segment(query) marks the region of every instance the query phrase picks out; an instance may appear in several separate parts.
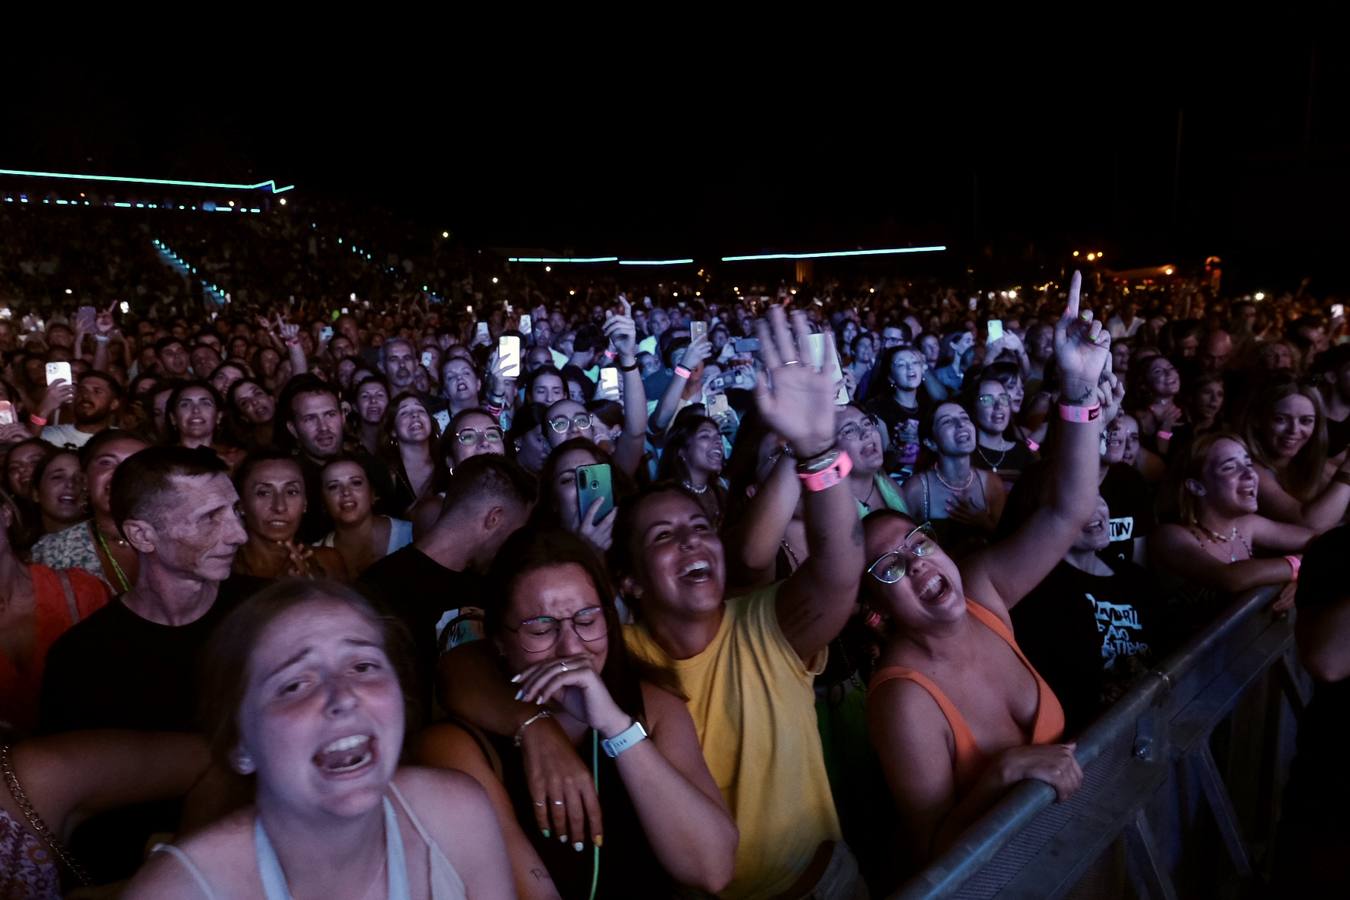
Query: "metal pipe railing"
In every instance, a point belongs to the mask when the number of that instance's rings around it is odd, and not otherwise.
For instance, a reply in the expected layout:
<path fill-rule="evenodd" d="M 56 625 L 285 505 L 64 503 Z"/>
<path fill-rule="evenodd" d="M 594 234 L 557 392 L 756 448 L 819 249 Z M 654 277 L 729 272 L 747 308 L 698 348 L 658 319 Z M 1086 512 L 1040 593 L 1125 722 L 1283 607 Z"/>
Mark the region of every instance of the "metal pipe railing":
<path fill-rule="evenodd" d="M 1129 690 L 1077 739 L 1076 757 L 1085 770 L 1108 748 L 1136 734 L 1140 720 L 1165 699 L 1173 686 L 1230 636 L 1269 606 L 1280 590 L 1273 586 L 1256 589 L 1230 605 L 1218 619 L 1186 643 Z M 1055 791 L 1045 782 L 1029 780 L 1016 785 L 997 804 L 962 833 L 958 840 L 891 896 L 896 900 L 928 900 L 951 895 L 999 853 L 1014 837 L 1054 801 Z"/>

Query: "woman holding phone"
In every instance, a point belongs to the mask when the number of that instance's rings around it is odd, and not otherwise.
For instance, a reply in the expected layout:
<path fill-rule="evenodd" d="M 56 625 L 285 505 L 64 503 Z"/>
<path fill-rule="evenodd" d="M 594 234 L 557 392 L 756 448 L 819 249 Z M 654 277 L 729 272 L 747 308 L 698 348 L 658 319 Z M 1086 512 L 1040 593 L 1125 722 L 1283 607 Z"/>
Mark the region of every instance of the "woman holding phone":
<path fill-rule="evenodd" d="M 565 442 L 553 450 L 545 462 L 540 476 L 541 492 L 540 502 L 535 512 L 538 523 L 561 527 L 581 537 L 602 553 L 608 551 L 612 543 L 612 531 L 619 503 L 635 491 L 627 476 L 616 470 L 610 455 L 590 441 L 577 438 Z M 579 481 L 579 470 L 595 477 L 589 482 Z"/>

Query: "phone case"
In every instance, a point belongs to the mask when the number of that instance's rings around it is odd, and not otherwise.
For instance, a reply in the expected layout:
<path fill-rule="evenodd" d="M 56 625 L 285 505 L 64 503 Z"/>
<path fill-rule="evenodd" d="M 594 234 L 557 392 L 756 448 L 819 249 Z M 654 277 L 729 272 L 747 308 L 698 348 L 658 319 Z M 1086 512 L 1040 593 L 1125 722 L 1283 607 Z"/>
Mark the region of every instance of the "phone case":
<path fill-rule="evenodd" d="M 602 500 L 601 505 L 594 515 L 593 523 L 603 519 L 614 507 L 611 470 L 608 464 L 594 464 L 576 468 L 576 482 L 578 498 L 578 514 L 582 516 L 598 496 Z"/>

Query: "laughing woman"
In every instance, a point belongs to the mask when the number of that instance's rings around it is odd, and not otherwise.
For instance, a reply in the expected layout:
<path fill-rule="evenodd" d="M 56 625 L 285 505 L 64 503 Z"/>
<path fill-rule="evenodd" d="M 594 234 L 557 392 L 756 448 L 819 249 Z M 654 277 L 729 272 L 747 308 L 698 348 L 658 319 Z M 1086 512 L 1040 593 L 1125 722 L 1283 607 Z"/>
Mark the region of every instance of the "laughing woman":
<path fill-rule="evenodd" d="M 720 477 L 724 463 L 723 439 L 716 422 L 707 416 L 692 416 L 681 417 L 668 435 L 658 474 L 659 479 L 679 481 L 697 500 L 711 522 L 718 526 L 722 521 L 726 506 L 726 490 Z"/>
<path fill-rule="evenodd" d="M 1247 445 L 1257 466 L 1259 509 L 1263 514 L 1280 521 L 1306 526 L 1319 533 L 1332 527 L 1343 519 L 1350 501 L 1350 461 L 1330 473 L 1327 466 L 1327 427 L 1320 394 L 1313 388 L 1288 379 L 1274 383 L 1256 397 L 1248 412 L 1246 431 Z"/>
<path fill-rule="evenodd" d="M 219 763 L 253 783 L 255 802 L 173 846 L 163 846 L 127 889 L 127 898 L 265 898 L 374 896 L 415 900 L 512 897 L 513 892 L 502 836 L 484 792 L 466 775 L 398 766 L 404 733 L 406 700 L 400 680 L 401 661 L 386 622 L 359 594 L 333 583 L 285 581 L 246 600 L 217 630 L 207 651 L 204 688 L 213 754 Z"/>

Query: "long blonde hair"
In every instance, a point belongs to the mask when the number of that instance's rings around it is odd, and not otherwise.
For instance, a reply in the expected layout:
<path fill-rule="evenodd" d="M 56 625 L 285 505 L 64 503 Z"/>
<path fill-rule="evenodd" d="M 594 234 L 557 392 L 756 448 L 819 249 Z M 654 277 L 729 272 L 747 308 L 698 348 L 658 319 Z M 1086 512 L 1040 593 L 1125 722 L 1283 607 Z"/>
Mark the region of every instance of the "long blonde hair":
<path fill-rule="evenodd" d="M 1298 501 L 1307 501 L 1312 497 L 1321 483 L 1328 447 L 1327 425 L 1321 396 L 1314 387 L 1302 384 L 1290 378 L 1283 378 L 1274 382 L 1258 393 L 1248 408 L 1244 428 L 1248 449 L 1256 461 L 1272 469 L 1274 465 L 1264 441 L 1264 433 L 1278 403 L 1282 400 L 1296 394 L 1307 398 L 1314 408 L 1316 420 L 1312 436 L 1289 463 L 1279 479 L 1283 488 Z"/>

